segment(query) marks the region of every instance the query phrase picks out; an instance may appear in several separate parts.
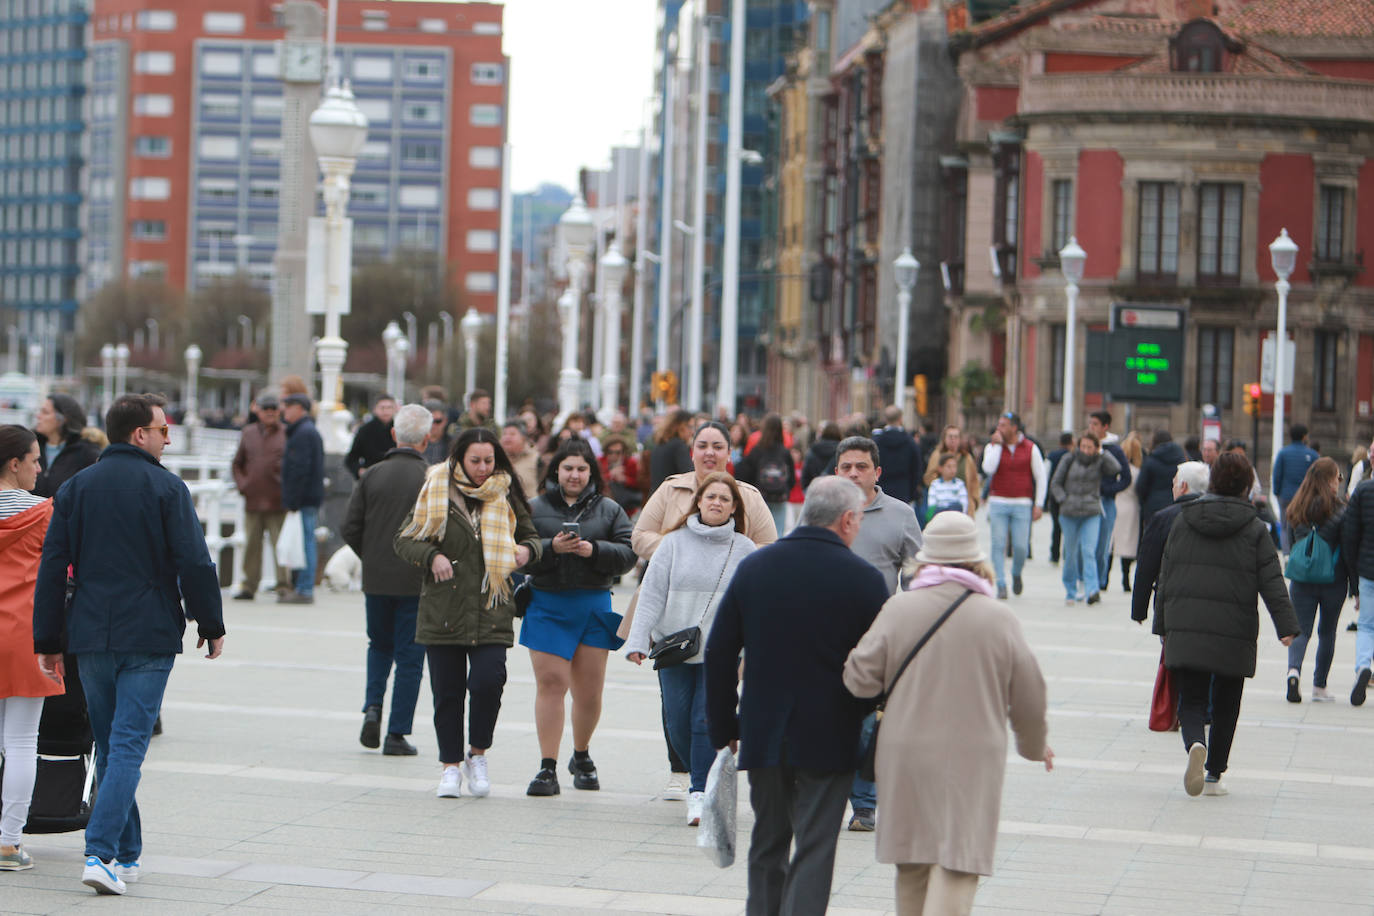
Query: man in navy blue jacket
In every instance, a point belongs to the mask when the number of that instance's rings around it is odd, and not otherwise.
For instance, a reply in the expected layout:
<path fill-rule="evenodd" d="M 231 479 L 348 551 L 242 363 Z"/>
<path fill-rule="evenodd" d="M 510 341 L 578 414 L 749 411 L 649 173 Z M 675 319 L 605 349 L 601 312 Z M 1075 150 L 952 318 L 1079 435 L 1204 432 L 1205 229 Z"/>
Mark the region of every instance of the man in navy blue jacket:
<path fill-rule="evenodd" d="M 871 437 L 878 446 L 883 474 L 883 491 L 888 495 L 910 505 L 919 501 L 925 469 L 920 446 L 911 433 L 903 428 L 901 408 L 891 404 L 884 411 L 885 426 Z"/>
<path fill-rule="evenodd" d="M 1272 481 L 1272 491 L 1279 502 L 1281 546 L 1282 551 L 1287 553 L 1291 545 L 1291 528 L 1287 521 L 1286 511 L 1288 504 L 1296 494 L 1310 465 L 1321 456 L 1306 444 L 1308 430 L 1304 424 L 1294 424 L 1290 429 L 1290 443 L 1279 451 L 1273 462 Z"/>
<path fill-rule="evenodd" d="M 786 537 L 742 560 L 720 604 L 705 652 L 708 730 L 714 747 L 738 747 L 740 769 L 748 771 L 751 804 L 756 818 L 749 851 L 748 914 L 823 914 L 829 904 L 837 839 L 858 758 L 860 726 L 872 703 L 854 698 L 843 685 L 842 672 L 847 656 L 872 623 L 889 594 L 884 575 L 850 550 L 863 518 L 864 497 L 857 486 L 845 478 L 819 477 L 808 488 L 799 527 Z M 747 657 L 743 697 L 736 692 L 740 652 Z"/>
<path fill-rule="evenodd" d="M 95 743 L 99 791 L 87 826 L 83 882 L 104 894 L 123 894 L 128 881 L 137 880 L 142 841 L 135 789 L 175 654 L 180 653 L 187 618 L 198 621 L 197 649 L 208 643 L 208 659 L 220 657 L 224 633 L 219 582 L 191 496 L 182 481 L 158 463 L 169 436 L 163 400 L 155 395 L 121 395 L 105 417 L 110 442 L 97 463 L 71 478 L 58 490 L 42 556 L 34 599 L 34 646 L 44 672 L 55 673 L 62 667 L 63 649 L 77 658 Z M 69 564 L 76 584 L 69 607 L 65 599 Z"/>
<path fill-rule="evenodd" d="M 298 512 L 304 541 L 305 567 L 295 572 L 294 590 L 279 594 L 278 603 L 293 604 L 314 604 L 313 592 L 317 563 L 317 544 L 314 533 L 318 523 L 319 511 L 324 499 L 324 453 L 322 440 L 310 415 L 311 401 L 307 395 L 297 393 L 285 397 L 282 402 L 283 419 L 287 424 L 281 475 L 283 507 L 289 512 Z"/>

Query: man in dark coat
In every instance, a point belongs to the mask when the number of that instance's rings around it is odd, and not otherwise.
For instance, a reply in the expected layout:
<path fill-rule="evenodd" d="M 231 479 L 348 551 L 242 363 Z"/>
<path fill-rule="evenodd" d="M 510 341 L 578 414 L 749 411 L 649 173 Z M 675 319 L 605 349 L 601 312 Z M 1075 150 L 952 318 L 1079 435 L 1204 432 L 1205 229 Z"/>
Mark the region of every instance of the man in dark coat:
<path fill-rule="evenodd" d="M 1132 595 L 1131 618 L 1142 624 L 1147 618 L 1151 600 L 1160 572 L 1165 544 L 1173 524 L 1184 505 L 1203 496 L 1207 488 L 1209 470 L 1206 464 L 1199 462 L 1186 462 L 1178 467 L 1173 484 L 1174 502 L 1155 514 L 1141 535 L 1138 546 L 1135 585 Z"/>
<path fill-rule="evenodd" d="M 1172 501 L 1172 482 L 1177 467 L 1187 459 L 1181 447 L 1173 441 L 1168 431 L 1160 429 L 1153 434 L 1151 451 L 1144 458 L 1135 486 L 1141 505 L 1141 531 L 1153 515 Z"/>
<path fill-rule="evenodd" d="M 379 747 L 382 705 L 388 676 L 395 665 L 391 712 L 382 754 L 409 757 L 418 752 L 404 737 L 410 734 L 424 666 L 424 648 L 414 643 L 419 596 L 423 582 L 423 571 L 401 560 L 394 552 L 393 540 L 416 501 L 428 469 L 423 453 L 433 425 L 431 412 L 421 405 L 406 405 L 396 413 L 390 434 L 396 443 L 353 488 L 341 534 L 361 560 L 368 640 L 366 687 L 360 743 L 369 748 Z"/>
<path fill-rule="evenodd" d="M 345 458 L 345 466 L 356 479 L 382 459 L 393 446 L 391 432 L 393 419 L 397 410 L 397 403 L 390 394 L 382 394 L 375 401 L 371 417 L 359 426 L 350 449 Z"/>
<path fill-rule="evenodd" d="M 1294 424 L 1290 429 L 1290 443 L 1279 450 L 1272 463 L 1271 491 L 1279 502 L 1280 516 L 1281 548 L 1287 554 L 1292 542 L 1291 527 L 1287 521 L 1287 506 L 1296 494 L 1310 466 L 1321 456 L 1307 444 L 1308 430 L 1304 424 Z"/>
<path fill-rule="evenodd" d="M 234 596 L 235 600 L 253 600 L 260 582 L 263 538 L 267 536 L 274 547 L 280 535 L 285 513 L 282 504 L 281 470 L 286 441 L 285 428 L 281 422 L 279 401 L 275 394 L 263 393 L 256 400 L 257 421 L 247 424 L 242 430 L 239 444 L 231 464 L 231 470 L 236 486 L 244 500 L 245 536 L 242 587 Z M 275 577 L 279 593 L 289 587 L 286 571 L 279 566 Z"/>
<path fill-rule="evenodd" d="M 158 463 L 169 436 L 163 398 L 153 395 L 124 395 L 115 400 L 105 420 L 111 442 L 95 465 L 73 478 L 58 491 L 46 537 L 34 597 L 33 620 L 34 650 L 44 671 L 54 677 L 62 667 L 63 649 L 77 657 L 96 749 L 98 791 L 86 830 L 84 883 L 104 894 L 124 894 L 127 878 L 136 878 L 143 844 L 135 790 L 169 675 L 189 618 L 198 622 L 197 649 L 208 644 L 208 658 L 219 658 L 225 633 L 218 578 L 191 496 L 181 480 Z M 69 565 L 77 585 L 69 605 L 66 598 Z"/>
<path fill-rule="evenodd" d="M 743 560 L 720 603 L 705 653 L 708 727 L 714 747 L 742 747 L 738 767 L 748 771 L 751 803 L 756 820 L 749 846 L 748 913 L 823 914 L 829 903 L 836 845 L 858 755 L 860 725 L 873 704 L 854 698 L 842 684 L 844 662 L 889 596 L 883 575 L 848 549 L 858 535 L 864 499 L 858 487 L 842 477 L 819 477 L 808 490 L 799 525 L 790 535 Z M 742 699 L 737 692 L 738 663 L 742 650 L 749 660 Z"/>
<path fill-rule="evenodd" d="M 1374 479 L 1358 484 L 1348 504 L 1343 518 L 1341 554 L 1351 579 L 1358 580 L 1357 607 L 1358 618 L 1355 655 L 1356 683 L 1351 699 L 1352 705 L 1363 705 L 1371 677 L 1371 667 L 1374 663 Z"/>
<path fill-rule="evenodd" d="M 292 394 L 283 399 L 283 417 L 287 424 L 285 448 L 282 467 L 282 503 L 285 510 L 298 512 L 304 540 L 305 567 L 296 571 L 294 589 L 278 595 L 278 603 L 295 604 L 312 604 L 317 560 L 317 546 L 314 532 L 318 522 L 319 510 L 324 500 L 324 454 L 322 440 L 310 415 L 311 401 L 306 394 Z"/>
<path fill-rule="evenodd" d="M 902 427 L 902 409 L 894 404 L 884 410 L 885 426 L 871 437 L 878 447 L 883 471 L 883 493 L 909 505 L 919 501 L 924 469 L 921 448 L 911 433 Z"/>

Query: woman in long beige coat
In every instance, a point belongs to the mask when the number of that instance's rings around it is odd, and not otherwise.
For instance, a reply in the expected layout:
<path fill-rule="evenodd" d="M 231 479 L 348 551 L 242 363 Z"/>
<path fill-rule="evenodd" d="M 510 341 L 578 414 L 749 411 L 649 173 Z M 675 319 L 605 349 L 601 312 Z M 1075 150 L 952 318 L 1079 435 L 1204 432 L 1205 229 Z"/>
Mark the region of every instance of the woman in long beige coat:
<path fill-rule="evenodd" d="M 1115 495 L 1117 513 L 1112 535 L 1111 552 L 1119 558 L 1124 591 L 1130 591 L 1130 569 L 1137 555 L 1140 529 L 1140 502 L 1134 486 L 1129 486 Z M 1132 480 L 1136 479 L 1143 461 L 1143 448 L 1138 433 L 1131 431 L 1120 444 L 1122 450 L 1131 466 Z"/>
<path fill-rule="evenodd" d="M 877 824 L 877 860 L 897 865 L 897 910 L 899 914 L 967 914 L 972 908 L 978 877 L 992 872 L 1007 751 L 1007 721 L 1016 734 L 1018 754 L 1052 768 L 1053 753 L 1047 745 L 1046 688 L 1038 664 L 1011 609 L 993 597 L 992 577 L 972 519 L 959 513 L 940 513 L 927 525 L 911 590 L 892 597 L 847 659 L 843 676 L 846 687 L 858 698 L 876 697 L 891 689 L 879 735 L 875 768 L 884 811 Z M 968 593 L 894 685 L 893 681 L 910 651 L 951 605 Z"/>

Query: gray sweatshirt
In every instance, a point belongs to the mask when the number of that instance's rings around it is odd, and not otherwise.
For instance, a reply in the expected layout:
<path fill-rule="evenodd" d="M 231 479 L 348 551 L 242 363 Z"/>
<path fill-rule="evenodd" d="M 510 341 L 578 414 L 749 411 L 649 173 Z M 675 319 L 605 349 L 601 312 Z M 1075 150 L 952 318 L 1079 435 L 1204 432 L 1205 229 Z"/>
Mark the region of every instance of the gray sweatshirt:
<path fill-rule="evenodd" d="M 861 526 L 851 550 L 883 573 L 890 594 L 895 594 L 898 589 L 902 567 L 913 558 L 923 543 L 922 534 L 914 511 L 911 506 L 883 492 L 878 488 L 876 497 L 872 503 L 865 507 Z"/>

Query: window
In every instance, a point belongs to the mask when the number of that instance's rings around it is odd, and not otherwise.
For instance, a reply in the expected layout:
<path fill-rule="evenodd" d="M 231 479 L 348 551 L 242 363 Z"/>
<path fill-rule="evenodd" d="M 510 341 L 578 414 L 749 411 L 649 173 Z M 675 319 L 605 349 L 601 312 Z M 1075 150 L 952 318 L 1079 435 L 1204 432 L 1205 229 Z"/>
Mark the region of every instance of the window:
<path fill-rule="evenodd" d="M 250 108 L 252 118 L 258 120 L 280 120 L 283 112 L 283 100 L 281 95 L 272 95 L 254 94 L 251 98 Z"/>
<path fill-rule="evenodd" d="M 1196 402 L 1198 407 L 1210 403 L 1221 409 L 1229 409 L 1232 405 L 1232 389 L 1234 330 L 1229 328 L 1199 326 L 1198 331 Z"/>
<path fill-rule="evenodd" d="M 139 74 L 162 75 L 169 75 L 173 73 L 175 68 L 175 59 L 173 53 L 164 51 L 147 51 L 134 54 L 134 72 Z"/>
<path fill-rule="evenodd" d="M 1051 238 L 1052 251 L 1056 253 L 1066 246 L 1073 235 L 1073 181 L 1068 179 L 1059 179 L 1052 182 L 1053 207 L 1052 216 L 1053 222 Z"/>
<path fill-rule="evenodd" d="M 203 115 L 209 118 L 238 119 L 241 111 L 241 98 L 238 94 L 224 93 L 206 93 L 201 97 Z"/>
<path fill-rule="evenodd" d="M 1137 249 L 1138 257 L 1137 268 L 1138 280 L 1144 282 L 1175 283 L 1177 272 L 1179 233 L 1179 189 L 1177 183 L 1143 182 L 1139 186 L 1139 211 Z"/>
<path fill-rule="evenodd" d="M 131 261 L 129 265 L 129 274 L 130 278 L 149 277 L 165 277 L 167 269 L 166 261 Z"/>
<path fill-rule="evenodd" d="M 403 107 L 405 121 L 432 124 L 439 124 L 441 120 L 441 107 L 439 102 L 420 102 L 406 101 Z"/>
<path fill-rule="evenodd" d="M 168 10 L 145 10 L 137 13 L 137 28 L 142 31 L 159 31 L 163 32 L 174 31 L 176 27 L 176 13 Z"/>
<path fill-rule="evenodd" d="M 257 52 L 253 54 L 252 63 L 252 72 L 255 77 L 276 79 L 280 77 L 278 57 L 275 50 L 263 52 Z"/>
<path fill-rule="evenodd" d="M 420 31 L 430 33 L 442 33 L 446 31 L 446 24 L 443 19 L 435 18 L 421 18 L 418 24 Z"/>
<path fill-rule="evenodd" d="M 399 228 L 399 241 L 402 246 L 414 248 L 431 248 L 438 242 L 438 227 L 432 224 L 421 221 L 415 224 L 402 224 Z"/>
<path fill-rule="evenodd" d="M 364 143 L 358 154 L 359 162 L 390 163 L 390 143 L 385 140 L 372 140 Z"/>
<path fill-rule="evenodd" d="M 198 193 L 200 197 L 214 201 L 231 201 L 237 198 L 239 184 L 237 180 L 229 178 L 202 177 L 198 181 Z M 233 235 L 233 227 L 229 226 L 227 237 Z M 202 235 L 206 231 L 202 229 Z"/>
<path fill-rule="evenodd" d="M 473 188 L 468 191 L 467 205 L 470 210 L 492 211 L 499 209 L 499 193 L 498 189 L 480 188 Z"/>
<path fill-rule="evenodd" d="M 957 295 L 964 292 L 967 203 L 967 164 L 961 160 L 953 160 L 941 166 L 944 189 L 941 218 L 941 259 L 942 281 L 947 291 Z M 823 301 L 829 298 L 828 293 L 818 296 L 816 291 L 811 294 L 813 301 Z M 829 271 L 821 264 L 821 276 L 829 277 Z"/>
<path fill-rule="evenodd" d="M 433 209 L 439 206 L 439 188 L 431 185 L 403 185 L 399 191 L 399 205 L 404 208 L 421 209 Z"/>
<path fill-rule="evenodd" d="M 280 160 L 283 148 L 283 140 L 279 137 L 255 137 L 250 139 L 249 151 L 251 159 Z"/>
<path fill-rule="evenodd" d="M 443 65 L 441 60 L 434 58 L 409 58 L 404 61 L 404 76 L 407 81 L 422 82 L 437 82 L 443 79 Z"/>
<path fill-rule="evenodd" d="M 1064 365 L 1066 341 L 1066 327 L 1062 324 L 1051 325 L 1051 352 L 1050 361 L 1051 379 L 1050 402 L 1055 403 L 1062 403 L 1064 398 Z"/>
<path fill-rule="evenodd" d="M 359 56 L 352 60 L 352 70 L 354 79 L 361 82 L 369 81 L 374 82 L 388 82 L 392 81 L 393 63 L 391 57 Z"/>
<path fill-rule="evenodd" d="M 353 237 L 353 242 L 356 247 L 376 249 L 385 248 L 388 242 L 387 228 L 385 224 L 365 223 L 357 223 L 354 228 Z"/>
<path fill-rule="evenodd" d="M 203 17 L 203 31 L 213 34 L 238 34 L 244 32 L 245 22 L 244 13 L 230 12 L 206 12 Z"/>
<path fill-rule="evenodd" d="M 351 197 L 352 202 L 361 206 L 378 207 L 387 207 L 389 187 L 385 184 L 360 182 L 352 184 Z"/>
<path fill-rule="evenodd" d="M 498 243 L 498 233 L 493 230 L 468 230 L 466 234 L 466 247 L 469 252 L 481 253 L 497 251 Z"/>
<path fill-rule="evenodd" d="M 136 220 L 131 223 L 130 233 L 133 239 L 151 241 L 161 241 L 166 239 L 166 222 L 162 220 Z"/>
<path fill-rule="evenodd" d="M 166 94 L 137 94 L 134 99 L 133 111 L 136 116 L 170 116 L 173 111 L 173 101 L 171 96 Z"/>
<path fill-rule="evenodd" d="M 242 75 L 243 63 L 242 55 L 236 52 L 224 51 L 207 51 L 202 54 L 201 63 L 201 71 L 203 75 L 212 76 L 235 77 Z"/>
<path fill-rule="evenodd" d="M 200 157 L 207 159 L 233 160 L 239 157 L 239 139 L 234 136 L 201 136 L 198 145 L 198 153 Z"/>
<path fill-rule="evenodd" d="M 1313 401 L 1313 409 L 1319 411 L 1332 411 L 1336 409 L 1337 359 L 1339 332 L 1319 330 L 1314 332 L 1314 359 L 1315 367 Z"/>
<path fill-rule="evenodd" d="M 375 125 L 379 123 L 385 123 L 390 121 L 390 103 L 387 99 L 375 98 L 359 98 L 356 103 L 366 117 L 370 125 Z"/>
<path fill-rule="evenodd" d="M 274 244 L 278 237 L 278 224 L 274 221 L 263 220 L 250 223 L 249 228 L 249 233 L 257 244 Z"/>
<path fill-rule="evenodd" d="M 503 65 L 499 63 L 474 63 L 471 68 L 471 82 L 475 85 L 499 85 L 503 83 L 504 71 Z"/>
<path fill-rule="evenodd" d="M 134 200 L 167 200 L 170 195 L 170 179 L 162 177 L 138 177 L 130 179 L 129 190 L 129 199 Z"/>
<path fill-rule="evenodd" d="M 136 156 L 151 158 L 166 158 L 170 156 L 171 150 L 171 141 L 169 137 L 163 136 L 137 136 L 134 143 L 134 151 Z"/>
<path fill-rule="evenodd" d="M 1321 185 L 1320 190 L 1318 216 L 1315 239 L 1314 256 L 1318 262 L 1337 263 L 1343 261 L 1344 249 L 1345 188 L 1331 185 Z"/>
<path fill-rule="evenodd" d="M 483 293 L 488 293 L 496 291 L 496 274 L 492 272 L 473 271 L 466 274 L 465 279 L 465 288 L 468 292 Z"/>
<path fill-rule="evenodd" d="M 373 10 L 365 10 L 362 14 L 362 26 L 364 30 L 375 31 L 382 31 L 386 30 L 388 23 L 388 13 L 385 11 Z"/>
<path fill-rule="evenodd" d="M 470 147 L 469 154 L 469 166 L 473 168 L 491 169 L 501 167 L 501 150 L 496 147 L 486 146 Z"/>
<path fill-rule="evenodd" d="M 500 105 L 488 104 L 475 104 L 470 107 L 470 122 L 471 126 L 488 127 L 500 126 L 502 122 L 502 113 Z"/>
<path fill-rule="evenodd" d="M 279 197 L 280 189 L 280 179 L 250 179 L 249 194 L 250 202 L 265 203 L 275 203 Z"/>
<path fill-rule="evenodd" d="M 1200 283 L 1239 283 L 1243 185 L 1236 183 L 1202 183 L 1199 188 L 1198 277 Z"/>
<path fill-rule="evenodd" d="M 440 160 L 441 145 L 439 140 L 413 140 L 401 142 L 401 159 L 403 164 L 416 165 L 437 165 Z"/>
<path fill-rule="evenodd" d="M 479 22 L 474 24 L 473 29 L 473 34 L 478 35 L 486 35 L 490 36 L 502 34 L 501 29 L 501 24 L 498 22 Z"/>
<path fill-rule="evenodd" d="M 1183 72 L 1214 73 L 1223 71 L 1225 40 L 1219 29 L 1208 21 L 1194 21 L 1185 26 L 1175 38 L 1171 39 L 1173 70 Z"/>
<path fill-rule="evenodd" d="M 1019 194 L 1019 175 L 1021 152 L 1019 141 L 993 143 L 994 177 L 994 201 L 993 248 L 1003 284 L 1014 284 L 1017 274 L 1018 260 Z"/>

